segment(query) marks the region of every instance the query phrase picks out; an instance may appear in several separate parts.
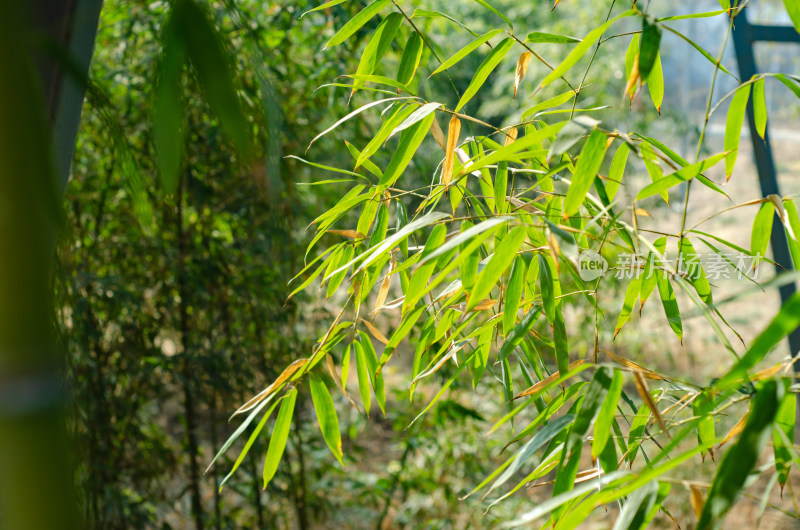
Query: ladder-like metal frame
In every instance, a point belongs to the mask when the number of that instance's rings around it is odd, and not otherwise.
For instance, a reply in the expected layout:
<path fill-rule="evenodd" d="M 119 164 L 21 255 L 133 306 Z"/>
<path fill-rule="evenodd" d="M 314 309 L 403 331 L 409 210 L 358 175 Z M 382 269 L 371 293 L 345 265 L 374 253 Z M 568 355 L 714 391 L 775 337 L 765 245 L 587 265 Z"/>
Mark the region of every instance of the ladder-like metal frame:
<path fill-rule="evenodd" d="M 740 76 L 743 81 L 757 74 L 753 48 L 756 42 L 771 42 L 800 43 L 800 35 L 793 27 L 750 24 L 747 18 L 748 9 L 744 8 L 735 18 L 733 34 L 733 40 Z M 771 148 L 768 123 L 763 141 L 757 133 L 754 117 L 752 97 L 747 103 L 747 118 L 762 195 L 766 197 L 771 194 L 780 195 L 778 181 Z M 775 219 L 772 226 L 771 241 L 777 272 L 793 269 L 788 243 L 782 223 Z M 791 355 L 796 356 L 800 351 L 800 328 L 796 328 L 788 337 Z M 782 305 L 796 292 L 795 282 L 790 282 L 779 287 Z M 794 364 L 794 372 L 800 372 L 800 358 Z"/>

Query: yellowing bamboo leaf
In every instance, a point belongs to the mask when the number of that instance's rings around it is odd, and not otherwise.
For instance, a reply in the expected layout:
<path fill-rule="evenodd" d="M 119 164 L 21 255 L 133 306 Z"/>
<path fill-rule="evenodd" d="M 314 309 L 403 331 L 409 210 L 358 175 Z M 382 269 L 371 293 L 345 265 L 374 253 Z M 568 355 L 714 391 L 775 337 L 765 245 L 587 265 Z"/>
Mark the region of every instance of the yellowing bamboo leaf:
<path fill-rule="evenodd" d="M 514 85 L 514 97 L 515 99 L 517 94 L 519 85 L 523 78 L 524 78 L 528 68 L 532 55 L 530 52 L 526 51 L 520 55 L 516 67 Z"/>
<path fill-rule="evenodd" d="M 352 239 L 366 239 L 367 236 L 355 230 L 348 229 L 350 230 L 328 230 L 325 232 L 331 234 L 338 235 Z"/>
<path fill-rule="evenodd" d="M 498 301 L 491 299 L 484 299 L 473 307 L 471 311 L 482 311 L 490 309 L 496 305 Z"/>
<path fill-rule="evenodd" d="M 515 142 L 518 137 L 518 130 L 515 126 L 514 128 L 509 129 L 505 138 L 504 143 L 504 147 L 510 145 Z"/>
<path fill-rule="evenodd" d="M 392 272 L 395 268 L 395 263 L 393 260 L 389 271 L 386 275 L 382 283 L 378 294 L 376 299 L 374 311 L 372 312 L 376 313 L 384 306 L 389 290 L 391 282 L 392 276 Z"/>
<path fill-rule="evenodd" d="M 514 397 L 515 400 L 525 396 L 537 394 L 541 390 L 559 379 L 562 374 L 555 372 L 544 379 L 543 379 Z M 576 360 L 569 364 L 568 371 L 570 372 L 587 362 L 584 358 L 580 360 Z"/>
<path fill-rule="evenodd" d="M 461 123 L 457 116 L 453 115 L 449 123 L 447 140 L 445 152 L 445 158 L 442 171 L 441 183 L 448 189 L 452 178 L 454 163 L 455 151 L 458 141 L 460 135 Z"/>
<path fill-rule="evenodd" d="M 729 431 L 718 445 L 720 449 L 723 445 L 736 436 L 742 431 L 746 423 L 749 414 L 744 414 L 737 422 Z"/>
<path fill-rule="evenodd" d="M 439 125 L 437 119 L 433 119 L 431 126 L 430 131 L 435 140 L 444 152 L 447 151 L 445 139 L 443 132 Z"/>
<path fill-rule="evenodd" d="M 634 376 L 637 389 L 638 392 L 648 407 L 664 433 L 669 436 L 669 432 L 657 406 L 651 395 L 645 379 L 641 372 L 637 371 L 634 371 Z"/>
<path fill-rule="evenodd" d="M 231 418 L 249 410 L 256 406 L 264 399 L 274 392 L 296 372 L 308 362 L 308 359 L 299 359 L 291 363 L 280 375 L 273 383 L 257 395 L 249 400 L 232 414 Z"/>
<path fill-rule="evenodd" d="M 634 362 L 620 355 L 604 350 L 604 352 L 616 362 L 621 365 L 632 370 L 632 371 L 641 373 L 645 377 L 649 379 L 666 381 L 666 379 L 657 373 Z"/>
<path fill-rule="evenodd" d="M 704 502 L 704 497 L 701 489 L 694 485 L 690 485 L 690 502 L 697 519 L 699 520 L 701 516 Z"/>
<path fill-rule="evenodd" d="M 373 337 L 384 344 L 388 344 L 388 340 L 373 324 L 368 321 L 363 319 L 359 319 L 365 326 L 369 330 Z"/>

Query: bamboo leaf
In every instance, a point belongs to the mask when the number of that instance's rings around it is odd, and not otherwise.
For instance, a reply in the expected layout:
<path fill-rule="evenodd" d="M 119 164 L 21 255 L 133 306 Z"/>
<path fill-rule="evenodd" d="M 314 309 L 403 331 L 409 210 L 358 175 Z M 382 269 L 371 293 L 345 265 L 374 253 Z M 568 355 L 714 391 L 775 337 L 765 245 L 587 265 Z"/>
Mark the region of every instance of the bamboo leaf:
<path fill-rule="evenodd" d="M 310 376 L 310 387 L 312 399 L 318 422 L 322 435 L 331 451 L 338 461 L 344 467 L 340 432 L 338 419 L 332 398 L 322 378 L 313 372 Z"/>
<path fill-rule="evenodd" d="M 326 44 L 324 48 L 329 48 L 340 44 L 346 40 L 383 9 L 390 4 L 390 0 L 375 0 L 347 22 Z"/>
<path fill-rule="evenodd" d="M 773 202 L 768 201 L 763 203 L 755 217 L 751 234 L 751 253 L 753 257 L 752 269 L 755 270 L 759 263 L 761 258 L 765 257 L 770 239 L 774 217 L 775 209 Z"/>
<path fill-rule="evenodd" d="M 578 211 L 598 172 L 603 161 L 607 147 L 606 134 L 596 128 L 589 136 L 581 152 L 564 204 L 563 218 L 575 215 Z"/>
<path fill-rule="evenodd" d="M 411 83 L 419 65 L 423 49 L 423 41 L 420 35 L 415 31 L 406 43 L 398 68 L 397 79 L 402 84 L 407 85 Z"/>
<path fill-rule="evenodd" d="M 628 10 L 588 33 L 584 39 L 578 44 L 573 49 L 562 62 L 560 65 L 550 72 L 540 84 L 537 91 L 562 76 L 583 57 L 601 36 L 613 23 L 622 18 L 633 15 L 636 11 Z"/>
<path fill-rule="evenodd" d="M 505 31 L 501 29 L 495 29 L 484 34 L 465 46 L 445 61 L 435 70 L 429 75 L 432 76 L 445 70 L 455 65 L 465 57 L 495 36 L 502 34 Z"/>
<path fill-rule="evenodd" d="M 641 277 L 637 277 L 630 282 L 626 290 L 622 308 L 615 327 L 614 339 L 627 321 L 631 314 L 636 301 L 639 296 L 642 284 L 642 280 Z"/>
<path fill-rule="evenodd" d="M 489 10 L 503 20 L 509 27 L 513 31 L 513 25 L 509 19 L 501 12 L 492 6 L 485 0 L 474 0 L 478 3 L 484 7 Z"/>
<path fill-rule="evenodd" d="M 624 379 L 622 372 L 614 369 L 612 380 L 605 398 L 595 420 L 594 431 L 594 435 L 592 443 L 592 454 L 593 458 L 598 458 L 611 438 L 612 425 L 615 420 L 615 416 L 619 400 L 621 396 Z"/>
<path fill-rule="evenodd" d="M 162 40 L 162 55 L 159 66 L 160 77 L 156 86 L 153 107 L 153 139 L 161 186 L 168 193 L 174 193 L 178 186 L 180 165 L 183 151 L 183 134 L 181 88 L 180 82 L 184 59 L 184 53 L 174 18 L 178 15 L 172 12 L 164 26 Z"/>
<path fill-rule="evenodd" d="M 642 189 L 637 195 L 636 200 L 642 200 L 656 194 L 664 194 L 670 188 L 699 176 L 704 171 L 714 166 L 721 160 L 728 155 L 721 153 L 712 156 L 699 162 L 689 165 L 670 174 L 656 180 Z"/>
<path fill-rule="evenodd" d="M 658 57 L 661 37 L 661 29 L 659 25 L 650 21 L 647 17 L 644 17 L 639 52 L 638 71 L 642 79 L 647 81 Z"/>
<path fill-rule="evenodd" d="M 295 404 L 298 392 L 296 388 L 292 388 L 283 400 L 277 416 L 266 454 L 263 472 L 263 488 L 265 489 L 274 476 L 285 449 L 292 421 Z"/>
<path fill-rule="evenodd" d="M 467 312 L 471 310 L 482 300 L 487 297 L 501 276 L 510 265 L 516 254 L 520 249 L 523 242 L 526 236 L 526 228 L 522 226 L 517 226 L 510 231 L 495 248 L 495 252 L 481 272 L 480 272 L 470 293 L 466 308 Z"/>
<path fill-rule="evenodd" d="M 753 101 L 754 119 L 757 132 L 763 140 L 765 136 L 767 117 L 767 111 L 765 97 L 765 82 L 763 77 L 756 80 L 753 84 Z"/>
<path fill-rule="evenodd" d="M 726 179 L 730 179 L 736 161 L 743 122 L 750 93 L 750 84 L 741 86 L 733 95 L 727 115 L 726 125 L 724 139 L 724 149 L 727 153 L 725 158 L 726 174 Z"/>
<path fill-rule="evenodd" d="M 776 469 L 778 477 L 778 481 L 782 490 L 786 482 L 793 463 L 792 455 L 793 449 L 795 428 L 797 399 L 796 394 L 788 391 L 789 382 L 785 381 L 785 392 L 776 414 L 773 432 L 773 445 Z"/>
<path fill-rule="evenodd" d="M 515 41 L 511 38 L 506 38 L 497 45 L 492 50 L 477 69 L 470 83 L 457 104 L 455 110 L 457 112 L 473 97 L 484 83 L 490 74 L 497 66 L 514 45 Z M 475 0 L 480 2 L 481 0 Z"/>
<path fill-rule="evenodd" d="M 365 354 L 362 346 L 359 341 L 354 341 L 353 345 L 355 352 L 358 381 L 360 394 L 366 415 L 369 416 L 371 405 L 371 385 L 369 372 Z"/>
<path fill-rule="evenodd" d="M 800 5 L 796 2 L 792 0 L 784 0 L 784 5 L 795 28 L 798 33 L 800 33 Z"/>
<path fill-rule="evenodd" d="M 515 72 L 514 89 L 514 93 L 513 97 L 515 100 L 518 90 L 519 84 L 524 78 L 528 68 L 532 55 L 530 52 L 524 51 L 520 56 L 517 63 Z"/>
<path fill-rule="evenodd" d="M 678 338 L 682 342 L 683 331 L 681 318 L 677 302 L 674 291 L 668 278 L 665 273 L 660 272 L 658 277 L 657 284 L 663 307 L 670 326 Z"/>
<path fill-rule="evenodd" d="M 699 257 L 689 239 L 681 238 L 679 245 L 679 252 L 687 277 L 694 287 L 699 297 L 707 304 L 712 304 L 712 296 L 711 287 L 702 266 Z"/>
<path fill-rule="evenodd" d="M 505 336 L 508 337 L 516 323 L 518 311 L 524 289 L 524 285 L 527 269 L 525 259 L 521 256 L 515 256 L 512 266 L 509 281 L 506 289 L 503 313 L 503 331 Z"/>
<path fill-rule="evenodd" d="M 441 183 L 448 189 L 452 178 L 455 156 L 455 152 L 460 134 L 461 127 L 461 123 L 457 116 L 453 115 L 449 123 L 445 154 L 445 159 L 443 165 Z"/>
<path fill-rule="evenodd" d="M 769 380 L 760 385 L 751 402 L 751 413 L 737 442 L 722 458 L 709 491 L 697 528 L 705 530 L 716 526 L 736 501 L 745 483 L 772 431 L 772 426 L 783 395 L 783 385 L 773 380 Z"/>
<path fill-rule="evenodd" d="M 613 201 L 620 186 L 624 173 L 630 149 L 627 143 L 622 142 L 613 156 L 609 171 L 608 178 L 605 184 L 606 193 L 608 197 L 609 201 Z"/>
<path fill-rule="evenodd" d="M 396 149 L 388 164 L 383 176 L 379 182 L 376 190 L 376 194 L 380 195 L 393 184 L 405 170 L 416 151 L 429 130 L 436 114 L 432 113 L 402 132 Z"/>
<path fill-rule="evenodd" d="M 524 316 L 511 332 L 507 334 L 506 338 L 502 345 L 498 355 L 499 359 L 505 359 L 523 340 L 531 330 L 541 311 L 538 307 L 527 312 Z"/>
<path fill-rule="evenodd" d="M 527 36 L 525 42 L 536 43 L 563 43 L 561 44 L 578 43 L 582 40 L 573 37 L 543 32 L 530 32 Z"/>
<path fill-rule="evenodd" d="M 663 102 L 664 92 L 664 81 L 660 53 L 657 55 L 651 71 L 647 79 L 647 86 L 653 102 L 660 116 L 661 107 Z"/>

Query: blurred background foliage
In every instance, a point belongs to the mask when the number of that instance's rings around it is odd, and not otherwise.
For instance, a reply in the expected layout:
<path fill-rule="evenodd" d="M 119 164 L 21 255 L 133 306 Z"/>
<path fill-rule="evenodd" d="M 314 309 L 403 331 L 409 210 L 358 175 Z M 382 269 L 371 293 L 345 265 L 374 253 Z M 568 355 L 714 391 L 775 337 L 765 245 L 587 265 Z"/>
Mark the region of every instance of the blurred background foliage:
<path fill-rule="evenodd" d="M 286 456 L 266 491 L 261 490 L 261 468 L 267 445 L 259 437 L 235 477 L 219 488 L 239 450 L 231 451 L 205 474 L 204 470 L 236 424 L 226 422 L 231 412 L 270 382 L 289 361 L 307 355 L 334 307 L 323 298 L 299 295 L 287 300 L 290 279 L 302 268 L 310 220 L 336 202 L 347 186 L 303 186 L 337 176 L 284 157 L 291 154 L 339 168 L 354 163 L 341 137 L 365 144 L 379 125 L 372 117 L 348 121 L 303 154 L 313 136 L 372 97 L 357 93 L 350 102 L 348 88 L 320 87 L 357 68 L 360 51 L 379 20 L 373 20 L 345 45 L 319 52 L 331 35 L 368 2 L 347 2 L 299 18 L 318 3 L 306 0 L 213 0 L 204 3 L 234 64 L 234 82 L 249 121 L 259 164 L 242 164 L 202 96 L 197 78 L 187 69 L 182 88 L 186 129 L 184 162 L 177 191 L 167 196 L 159 190 L 152 135 L 152 109 L 161 51 L 161 29 L 170 4 L 161 1 L 107 0 L 104 5 L 66 206 L 67 227 L 58 250 L 59 274 L 55 280 L 60 338 L 69 356 L 69 378 L 74 397 L 71 427 L 79 449 L 77 473 L 83 511 L 89 528 L 212 528 L 407 527 L 460 528 L 485 526 L 517 512 L 521 496 L 510 499 L 484 517 L 480 499 L 457 500 L 492 471 L 500 446 L 482 436 L 494 402 L 457 383 L 451 392 L 460 399 L 444 402 L 423 422 L 404 432 L 419 405 L 387 408 L 387 415 L 362 418 L 345 403 L 339 403 L 348 473 L 337 467 L 311 418 L 311 402 L 301 390 Z M 624 65 L 618 63 L 631 38 L 614 38 L 592 64 L 594 88 L 579 106 L 604 107 L 611 124 L 640 119 L 632 128 L 642 130 L 658 114 L 645 94 L 633 100 L 638 112 L 630 113 L 622 97 L 625 81 Z M 609 10 L 605 2 L 582 2 L 579 9 L 552 9 L 552 2 L 493 2 L 521 28 L 582 37 Z M 467 110 L 497 126 L 518 122 L 521 111 L 555 92 L 532 96 L 531 82 L 512 101 L 514 58 L 509 57 L 472 101 Z M 464 27 L 441 17 L 412 17 L 430 38 L 442 60 L 473 39 Z M 454 104 L 454 86 L 463 91 L 478 64 L 472 55 L 439 79 L 426 99 Z M 497 25 L 477 2 L 447 3 L 447 11 L 478 35 Z M 693 123 L 666 103 L 679 95 L 668 92 L 659 126 L 694 144 Z M 439 156 L 430 146 L 415 157 L 416 175 L 433 176 Z M 381 68 L 394 73 L 407 35 L 399 35 Z M 546 43 L 540 51 L 554 65 L 569 49 Z M 540 79 L 547 67 L 533 61 L 526 77 Z M 437 0 L 406 7 L 436 10 L 445 4 Z M 437 65 L 436 57 L 422 57 L 423 68 L 433 65 Z M 391 153 L 383 149 L 374 156 L 383 164 Z"/>

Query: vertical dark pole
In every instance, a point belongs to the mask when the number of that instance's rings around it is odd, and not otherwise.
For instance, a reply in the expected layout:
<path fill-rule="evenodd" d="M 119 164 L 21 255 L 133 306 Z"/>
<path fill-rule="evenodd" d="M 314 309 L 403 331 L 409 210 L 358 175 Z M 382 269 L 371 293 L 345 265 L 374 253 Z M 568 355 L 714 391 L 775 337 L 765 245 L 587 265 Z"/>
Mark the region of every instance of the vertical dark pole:
<path fill-rule="evenodd" d="M 763 140 L 758 136 L 755 124 L 752 97 L 747 103 L 747 118 L 761 190 L 764 197 L 773 194 L 780 194 L 769 138 L 769 123 Z M 748 80 L 757 73 L 753 49 L 755 38 L 753 30 L 747 19 L 747 7 L 736 16 L 733 34 L 733 39 L 741 81 Z M 783 226 L 779 220 L 775 219 L 772 226 L 771 243 L 777 272 L 792 270 L 792 261 Z M 800 350 L 800 328 L 796 328 L 789 336 L 790 355 L 796 356 Z M 781 302 L 785 303 L 796 291 L 796 286 L 793 281 L 780 287 Z M 795 372 L 800 372 L 800 359 L 794 363 Z M 761 32 L 768 36 L 770 32 Z M 800 43 L 800 36 L 795 33 Z"/>

